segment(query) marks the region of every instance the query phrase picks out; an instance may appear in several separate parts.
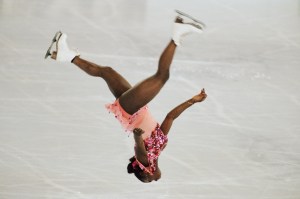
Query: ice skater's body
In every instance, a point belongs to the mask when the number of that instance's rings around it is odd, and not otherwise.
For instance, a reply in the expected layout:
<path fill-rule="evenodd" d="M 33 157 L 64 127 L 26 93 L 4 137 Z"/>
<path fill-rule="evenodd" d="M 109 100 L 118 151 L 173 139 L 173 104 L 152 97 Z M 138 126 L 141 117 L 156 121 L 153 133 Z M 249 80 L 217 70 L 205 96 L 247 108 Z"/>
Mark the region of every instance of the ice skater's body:
<path fill-rule="evenodd" d="M 127 168 L 129 173 L 134 173 L 137 178 L 143 182 L 150 182 L 153 180 L 158 180 L 161 176 L 161 172 L 158 166 L 158 157 L 166 145 L 167 141 L 167 136 L 174 120 L 185 110 L 195 103 L 203 101 L 206 97 L 204 89 L 198 94 L 174 108 L 173 110 L 168 113 L 164 120 L 160 125 L 153 119 L 146 106 L 159 92 L 169 78 L 169 73 L 171 64 L 176 48 L 180 43 L 183 36 L 191 32 L 201 32 L 201 28 L 188 24 L 184 24 L 181 18 L 177 17 L 175 23 L 177 29 L 173 35 L 172 40 L 170 41 L 160 57 L 157 70 L 153 75 L 145 79 L 139 83 L 133 86 L 122 76 L 109 66 L 101 66 L 80 58 L 78 53 L 69 49 L 66 43 L 66 34 L 60 34 L 56 45 L 56 51 L 51 52 L 51 58 L 61 61 L 70 61 L 91 76 L 100 77 L 105 80 L 110 90 L 116 99 L 116 102 L 106 107 L 115 114 L 119 113 L 118 118 L 121 123 L 125 123 L 127 130 L 133 131 L 135 143 L 135 156 L 131 158 Z M 147 127 L 154 130 L 147 130 Z M 145 135 L 145 129 L 147 133 Z"/>

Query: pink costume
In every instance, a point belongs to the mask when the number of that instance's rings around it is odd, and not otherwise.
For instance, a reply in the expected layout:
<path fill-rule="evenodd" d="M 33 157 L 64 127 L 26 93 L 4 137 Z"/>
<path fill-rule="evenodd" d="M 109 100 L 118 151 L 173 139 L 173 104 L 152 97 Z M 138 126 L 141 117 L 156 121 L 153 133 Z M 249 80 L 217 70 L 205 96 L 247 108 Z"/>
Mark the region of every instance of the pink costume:
<path fill-rule="evenodd" d="M 156 170 L 157 161 L 161 151 L 165 148 L 168 140 L 167 136 L 165 136 L 161 130 L 159 125 L 154 119 L 150 113 L 147 106 L 145 106 L 140 109 L 132 115 L 128 114 L 121 106 L 118 99 L 112 104 L 107 104 L 106 107 L 110 112 L 114 113 L 115 116 L 119 121 L 123 127 L 127 131 L 133 131 L 134 128 L 140 128 L 146 132 L 142 135 L 144 142 L 145 147 L 148 153 L 147 153 L 149 165 L 150 166 L 146 167 L 136 160 L 133 164 L 134 167 L 138 165 L 142 170 L 151 174 Z"/>

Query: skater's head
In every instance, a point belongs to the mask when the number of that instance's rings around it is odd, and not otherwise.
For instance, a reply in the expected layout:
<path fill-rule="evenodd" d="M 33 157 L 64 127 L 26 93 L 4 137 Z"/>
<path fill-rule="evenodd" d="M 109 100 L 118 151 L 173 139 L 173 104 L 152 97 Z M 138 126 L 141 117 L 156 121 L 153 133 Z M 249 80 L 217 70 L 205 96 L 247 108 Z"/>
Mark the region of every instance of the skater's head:
<path fill-rule="evenodd" d="M 133 173 L 137 179 L 144 183 L 149 183 L 153 181 L 154 180 L 156 181 L 160 179 L 161 177 L 161 172 L 159 168 L 158 167 L 152 176 L 150 173 L 146 172 L 141 169 L 140 168 L 136 163 L 136 161 L 135 157 L 131 157 L 133 158 L 129 159 L 130 163 L 128 164 L 127 169 L 128 173 L 131 174 Z"/>

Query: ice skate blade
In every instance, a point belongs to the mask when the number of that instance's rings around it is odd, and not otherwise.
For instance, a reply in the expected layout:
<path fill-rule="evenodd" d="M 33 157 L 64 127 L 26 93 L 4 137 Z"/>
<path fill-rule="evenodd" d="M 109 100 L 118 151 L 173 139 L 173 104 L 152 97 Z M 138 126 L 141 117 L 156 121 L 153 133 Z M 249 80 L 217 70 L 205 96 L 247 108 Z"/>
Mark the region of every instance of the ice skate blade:
<path fill-rule="evenodd" d="M 197 23 L 199 23 L 195 26 L 197 27 L 198 25 L 198 28 L 202 29 L 206 28 L 205 22 L 204 24 L 202 21 L 201 21 L 183 12 L 178 10 L 175 10 L 175 12 L 182 16 L 184 16 L 192 20 Z"/>
<path fill-rule="evenodd" d="M 61 33 L 63 32 L 60 31 L 56 32 L 56 33 L 53 38 L 49 47 L 45 55 L 45 59 L 49 58 L 47 57 L 51 55 L 51 50 L 54 43 L 58 41 L 59 37 L 63 34 Z"/>

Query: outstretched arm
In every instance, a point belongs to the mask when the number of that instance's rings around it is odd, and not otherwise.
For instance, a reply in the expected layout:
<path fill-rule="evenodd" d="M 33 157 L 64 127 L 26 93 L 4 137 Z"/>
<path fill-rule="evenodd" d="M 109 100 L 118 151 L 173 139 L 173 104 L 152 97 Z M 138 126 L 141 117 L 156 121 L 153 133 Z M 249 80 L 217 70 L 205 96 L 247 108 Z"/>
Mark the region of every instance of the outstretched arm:
<path fill-rule="evenodd" d="M 161 127 L 160 127 L 164 134 L 167 135 L 172 125 L 174 120 L 184 111 L 195 103 L 201 102 L 204 101 L 207 96 L 204 89 L 202 89 L 201 92 L 190 99 L 182 103 L 169 112 L 166 117 L 164 121 L 162 122 Z"/>
<path fill-rule="evenodd" d="M 135 153 L 137 160 L 145 166 L 149 165 L 148 164 L 148 160 L 147 153 L 142 136 L 142 135 L 144 132 L 143 130 L 139 128 L 135 128 L 133 131 L 134 135 L 134 139 L 136 144 L 135 151 Z"/>

